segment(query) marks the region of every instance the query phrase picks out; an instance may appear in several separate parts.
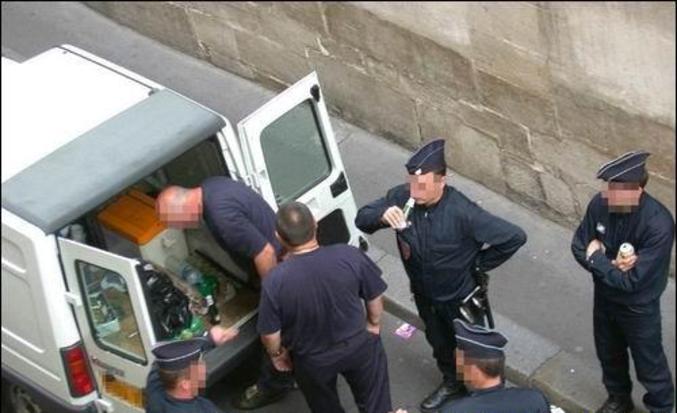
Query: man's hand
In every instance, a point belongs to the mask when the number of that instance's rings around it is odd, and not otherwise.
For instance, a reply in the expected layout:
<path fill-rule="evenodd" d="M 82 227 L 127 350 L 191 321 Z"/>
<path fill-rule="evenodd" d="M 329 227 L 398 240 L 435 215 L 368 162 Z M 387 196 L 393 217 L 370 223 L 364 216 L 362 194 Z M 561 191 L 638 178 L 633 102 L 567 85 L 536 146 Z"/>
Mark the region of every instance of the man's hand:
<path fill-rule="evenodd" d="M 604 251 L 604 247 L 601 241 L 597 240 L 598 239 L 593 239 L 589 244 L 586 250 L 586 259 L 589 259 L 592 254 L 601 249 L 603 251 Z"/>
<path fill-rule="evenodd" d="M 220 346 L 233 339 L 239 334 L 239 330 L 236 328 L 225 328 L 218 325 L 212 327 L 209 331 L 210 336 L 215 345 Z"/>
<path fill-rule="evenodd" d="M 367 320 L 367 325 L 366 327 L 367 331 L 375 335 L 380 335 L 380 324 L 374 324 L 368 321 Z"/>
<path fill-rule="evenodd" d="M 621 271 L 626 272 L 633 268 L 638 258 L 638 256 L 634 254 L 630 256 L 625 258 L 619 258 L 616 260 L 612 260 L 611 263 L 613 265 Z"/>
<path fill-rule="evenodd" d="M 291 359 L 290 354 L 286 348 L 282 347 L 282 351 L 279 355 L 275 356 L 271 356 L 272 362 L 276 370 L 283 372 L 287 372 L 293 370 L 293 364 Z"/>
<path fill-rule="evenodd" d="M 389 225 L 391 228 L 398 229 L 402 227 L 406 224 L 405 221 L 403 211 L 397 206 L 392 206 L 386 210 L 380 220 L 385 224 Z"/>

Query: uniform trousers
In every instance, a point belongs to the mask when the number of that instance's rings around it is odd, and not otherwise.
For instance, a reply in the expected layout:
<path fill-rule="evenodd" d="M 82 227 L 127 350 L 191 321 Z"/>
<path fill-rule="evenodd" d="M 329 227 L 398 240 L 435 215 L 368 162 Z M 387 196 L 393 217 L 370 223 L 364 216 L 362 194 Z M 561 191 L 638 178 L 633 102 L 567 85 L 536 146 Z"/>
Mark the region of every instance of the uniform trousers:
<path fill-rule="evenodd" d="M 307 355 L 297 356 L 292 352 L 292 358 L 294 366 L 294 374 L 300 389 L 313 413 L 344 413 L 337 391 L 337 378 L 340 373 L 346 380 L 351 390 L 359 411 L 363 413 L 386 413 L 392 410 L 389 387 L 387 361 L 380 337 L 366 331 L 336 344 L 324 351 Z"/>
<path fill-rule="evenodd" d="M 647 303 L 634 305 L 627 305 L 612 302 L 595 293 L 594 306 L 594 334 L 596 350 L 603 372 L 603 382 L 609 394 L 629 395 L 632 390 L 632 383 L 629 374 L 629 366 L 628 347 L 632 356 L 638 379 L 647 391 L 643 398 L 643 402 L 651 412 L 670 412 L 674 403 L 674 386 L 662 344 L 660 302 L 658 298 Z"/>
<path fill-rule="evenodd" d="M 425 326 L 425 335 L 428 342 L 431 346 L 433 350 L 433 357 L 436 361 L 438 368 L 442 372 L 444 383 L 449 386 L 461 381 L 457 374 L 455 359 L 456 339 L 453 324 L 454 318 L 461 318 L 458 302 L 454 301 L 444 302 L 436 302 L 418 295 L 414 295 L 415 302 L 419 315 Z"/>

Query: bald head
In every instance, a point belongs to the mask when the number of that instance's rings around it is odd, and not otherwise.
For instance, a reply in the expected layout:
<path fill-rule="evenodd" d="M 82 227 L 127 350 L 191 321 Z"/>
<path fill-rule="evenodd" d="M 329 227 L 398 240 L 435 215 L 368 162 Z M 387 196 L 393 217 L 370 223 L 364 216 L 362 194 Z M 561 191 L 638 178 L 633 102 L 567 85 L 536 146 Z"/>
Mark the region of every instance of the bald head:
<path fill-rule="evenodd" d="M 184 188 L 179 186 L 171 186 L 164 189 L 158 196 L 156 200 L 156 212 L 160 220 L 168 226 L 174 228 L 193 228 L 198 226 L 202 212 L 202 191 L 199 187 L 191 189 Z"/>

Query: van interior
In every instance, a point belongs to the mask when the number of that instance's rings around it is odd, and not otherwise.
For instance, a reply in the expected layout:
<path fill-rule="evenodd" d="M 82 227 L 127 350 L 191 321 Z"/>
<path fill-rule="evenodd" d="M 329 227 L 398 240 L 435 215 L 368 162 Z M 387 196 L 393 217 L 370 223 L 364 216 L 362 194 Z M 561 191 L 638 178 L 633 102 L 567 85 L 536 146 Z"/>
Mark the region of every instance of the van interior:
<path fill-rule="evenodd" d="M 144 178 L 122 191 L 60 230 L 59 235 L 110 253 L 139 260 L 144 264 L 138 271 L 155 334 L 156 342 L 199 335 L 215 322 L 225 327 L 241 325 L 255 315 L 259 297 L 260 281 L 251 263 L 242 261 L 221 248 L 203 223 L 196 229 L 174 229 L 165 227 L 154 213 L 154 199 L 162 189 L 170 185 L 196 187 L 209 176 L 228 176 L 218 139 L 214 136 L 203 141 Z M 81 290 L 86 297 L 85 302 L 91 329 L 99 346 L 111 351 L 123 353 L 125 357 L 143 359 L 143 349 L 126 284 L 123 277 L 113 271 L 85 262 L 77 262 L 76 267 Z M 196 283 L 195 274 L 185 274 L 185 262 L 202 275 Z M 206 295 L 210 295 L 218 310 L 218 316 L 209 313 L 210 300 Z"/>

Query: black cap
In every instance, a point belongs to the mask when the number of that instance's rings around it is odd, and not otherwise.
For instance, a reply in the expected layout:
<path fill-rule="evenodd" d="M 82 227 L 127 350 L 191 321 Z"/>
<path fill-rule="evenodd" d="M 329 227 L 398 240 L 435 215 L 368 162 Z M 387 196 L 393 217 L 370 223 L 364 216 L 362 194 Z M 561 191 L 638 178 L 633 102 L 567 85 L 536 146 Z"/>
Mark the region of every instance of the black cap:
<path fill-rule="evenodd" d="M 504 355 L 504 348 L 508 341 L 506 337 L 498 331 L 485 328 L 480 326 L 467 324 L 459 318 L 454 320 L 455 335 L 457 342 L 457 347 L 466 355 L 470 357 L 480 359 L 497 358 Z"/>
<path fill-rule="evenodd" d="M 646 173 L 645 162 L 650 153 L 642 150 L 637 150 L 625 154 L 611 161 L 606 163 L 600 167 L 597 173 L 597 178 L 609 182 L 640 182 Z"/>
<path fill-rule="evenodd" d="M 436 139 L 426 144 L 417 150 L 410 158 L 405 165 L 409 174 L 424 174 L 433 171 L 437 171 L 446 169 L 446 164 L 444 154 L 444 147 L 445 141 L 442 139 Z"/>
<path fill-rule="evenodd" d="M 181 370 L 186 368 L 193 362 L 198 360 L 208 342 L 206 338 L 192 338 L 194 339 L 166 342 L 156 345 L 152 352 L 155 356 L 159 368 L 167 370 Z"/>

